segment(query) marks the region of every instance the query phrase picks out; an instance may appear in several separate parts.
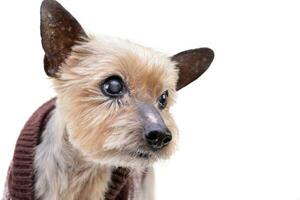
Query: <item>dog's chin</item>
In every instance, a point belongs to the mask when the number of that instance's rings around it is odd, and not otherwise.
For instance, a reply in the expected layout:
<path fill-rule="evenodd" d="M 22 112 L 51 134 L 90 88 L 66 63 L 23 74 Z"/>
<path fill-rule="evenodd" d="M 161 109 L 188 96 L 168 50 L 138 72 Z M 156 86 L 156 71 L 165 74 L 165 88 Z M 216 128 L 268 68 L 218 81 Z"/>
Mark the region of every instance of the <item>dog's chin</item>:
<path fill-rule="evenodd" d="M 115 166 L 119 166 L 133 168 L 144 168 L 152 166 L 153 164 L 154 163 L 159 160 L 159 155 L 154 152 L 149 151 L 133 150 L 135 151 L 127 150 L 129 151 L 124 151 L 120 152 L 120 155 L 119 155 L 115 164 Z"/>
<path fill-rule="evenodd" d="M 92 160 L 97 163 L 108 166 L 121 167 L 140 169 L 143 169 L 152 166 L 156 161 L 161 160 L 168 159 L 169 156 L 164 155 L 163 152 L 148 150 L 140 149 L 136 149 L 134 150 L 111 150 L 103 152 L 103 154 L 96 157 L 93 157 Z"/>

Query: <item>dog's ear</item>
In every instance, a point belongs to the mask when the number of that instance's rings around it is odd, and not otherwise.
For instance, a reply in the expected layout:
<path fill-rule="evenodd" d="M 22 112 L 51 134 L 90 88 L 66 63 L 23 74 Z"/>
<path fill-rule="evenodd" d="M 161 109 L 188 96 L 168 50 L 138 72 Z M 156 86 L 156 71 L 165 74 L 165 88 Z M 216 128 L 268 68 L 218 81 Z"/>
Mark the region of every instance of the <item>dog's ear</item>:
<path fill-rule="evenodd" d="M 177 83 L 176 89 L 179 90 L 195 80 L 206 71 L 209 66 L 213 60 L 214 56 L 214 52 L 211 49 L 207 48 L 201 48 L 197 49 L 194 49 L 181 52 L 173 56 L 171 59 L 172 60 L 176 62 L 179 69 L 179 79 Z"/>
<path fill-rule="evenodd" d="M 44 0 L 42 3 L 40 12 L 41 18 L 41 25 L 40 27 L 41 31 L 42 45 L 45 52 L 44 63 L 44 69 L 48 76 L 53 77 L 57 77 L 58 75 L 59 67 L 69 55 L 71 51 L 72 46 L 79 41 L 83 41 L 87 36 L 85 32 L 81 26 L 77 21 L 64 7 L 54 0 Z"/>

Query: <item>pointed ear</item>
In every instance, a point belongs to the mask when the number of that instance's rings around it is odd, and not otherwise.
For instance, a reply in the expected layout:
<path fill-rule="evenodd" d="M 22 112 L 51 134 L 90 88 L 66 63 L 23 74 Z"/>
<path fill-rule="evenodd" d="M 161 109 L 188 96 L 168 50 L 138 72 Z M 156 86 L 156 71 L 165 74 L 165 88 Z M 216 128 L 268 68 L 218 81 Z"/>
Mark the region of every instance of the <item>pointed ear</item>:
<path fill-rule="evenodd" d="M 69 55 L 71 51 L 72 46 L 77 42 L 83 40 L 83 38 L 88 38 L 85 32 L 81 26 L 73 16 L 62 6 L 54 0 L 44 0 L 42 3 L 40 12 L 41 16 L 41 23 L 40 30 L 41 28 L 42 45 L 45 52 L 44 63 L 44 69 L 48 76 L 53 77 L 57 77 L 58 75 L 59 67 Z"/>
<path fill-rule="evenodd" d="M 202 75 L 207 69 L 213 60 L 214 56 L 214 52 L 211 49 L 207 48 L 200 48 L 198 49 L 194 49 L 181 52 L 173 56 L 171 59 L 172 60 L 176 62 L 179 69 L 179 79 L 177 83 L 177 88 L 175 89 L 179 90 L 192 82 Z"/>

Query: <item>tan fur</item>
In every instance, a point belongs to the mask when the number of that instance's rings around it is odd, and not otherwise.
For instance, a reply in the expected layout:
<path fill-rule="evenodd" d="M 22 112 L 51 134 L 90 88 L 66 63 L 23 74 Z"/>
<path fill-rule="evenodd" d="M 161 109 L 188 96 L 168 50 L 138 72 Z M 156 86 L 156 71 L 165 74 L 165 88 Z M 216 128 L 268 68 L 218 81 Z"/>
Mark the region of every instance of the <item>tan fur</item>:
<path fill-rule="evenodd" d="M 95 161 L 104 162 L 106 157 L 127 158 L 127 151 L 131 151 L 143 143 L 141 133 L 142 125 L 139 120 L 139 116 L 136 110 L 136 101 L 142 101 L 157 105 L 157 99 L 165 90 L 169 90 L 169 106 L 160 112 L 167 126 L 172 132 L 174 140 L 158 155 L 165 158 L 170 156 L 174 148 L 177 134 L 177 130 L 173 120 L 169 112 L 169 107 L 174 101 L 176 81 L 178 77 L 175 65 L 166 56 L 147 48 L 142 47 L 129 42 L 117 39 L 99 39 L 93 38 L 86 42 L 73 48 L 73 53 L 61 67 L 61 74 L 60 78 L 54 80 L 54 85 L 57 92 L 59 102 L 62 106 L 62 112 L 68 120 L 67 125 L 71 143 L 77 147 L 86 156 Z M 119 75 L 125 81 L 130 92 L 119 101 L 113 101 L 103 95 L 100 89 L 100 83 L 112 75 Z"/>
<path fill-rule="evenodd" d="M 58 104 L 57 107 L 54 111 L 42 135 L 42 143 L 37 146 L 34 163 L 36 174 L 35 194 L 37 199 L 51 200 L 56 199 L 72 200 L 87 199 L 98 199 L 104 195 L 110 178 L 110 169 L 106 166 L 104 166 L 87 161 L 82 154 L 69 143 L 67 134 L 65 130 L 65 120 L 60 113 L 60 107 Z"/>
<path fill-rule="evenodd" d="M 127 41 L 111 38 L 97 38 L 91 37 L 85 42 L 74 46 L 71 54 L 65 62 L 60 67 L 59 78 L 53 79 L 54 88 L 57 92 L 57 106 L 43 134 L 43 141 L 37 148 L 37 153 L 35 159 L 36 181 L 35 188 L 37 198 L 44 199 L 64 199 L 68 200 L 85 199 L 103 199 L 105 191 L 109 182 L 110 173 L 113 166 L 119 166 L 135 168 L 141 170 L 151 166 L 155 160 L 169 158 L 175 149 L 177 138 L 177 128 L 169 111 L 170 106 L 174 103 L 178 73 L 174 63 L 166 56 L 151 49 L 140 46 Z M 147 102 L 157 107 L 157 99 L 165 90 L 169 90 L 168 105 L 164 110 L 159 111 L 166 125 L 171 130 L 173 139 L 170 144 L 162 150 L 155 152 L 151 151 L 142 136 L 142 123 L 137 108 L 138 102 Z M 117 75 L 122 77 L 130 92 L 118 100 L 112 100 L 101 93 L 100 84 L 111 75 Z M 150 187 L 144 185 L 145 193 L 140 195 L 149 199 L 153 199 L 153 183 L 153 176 L 152 171 L 146 180 Z M 140 152 L 150 152 L 151 158 L 145 159 L 134 155 Z"/>

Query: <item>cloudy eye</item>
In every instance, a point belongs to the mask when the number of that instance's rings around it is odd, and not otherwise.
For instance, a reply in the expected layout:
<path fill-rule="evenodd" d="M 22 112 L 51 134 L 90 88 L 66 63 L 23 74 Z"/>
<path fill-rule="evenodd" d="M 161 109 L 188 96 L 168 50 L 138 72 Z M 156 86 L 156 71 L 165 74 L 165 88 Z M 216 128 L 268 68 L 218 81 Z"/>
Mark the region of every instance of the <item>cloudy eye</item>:
<path fill-rule="evenodd" d="M 119 76 L 111 76 L 104 81 L 101 86 L 102 91 L 104 94 L 105 95 L 111 97 L 119 97 L 123 95 L 124 93 L 124 84 L 122 80 Z"/>
<path fill-rule="evenodd" d="M 158 99 L 158 106 L 160 110 L 161 108 L 161 110 L 165 108 L 167 105 L 168 91 L 165 91 Z"/>

